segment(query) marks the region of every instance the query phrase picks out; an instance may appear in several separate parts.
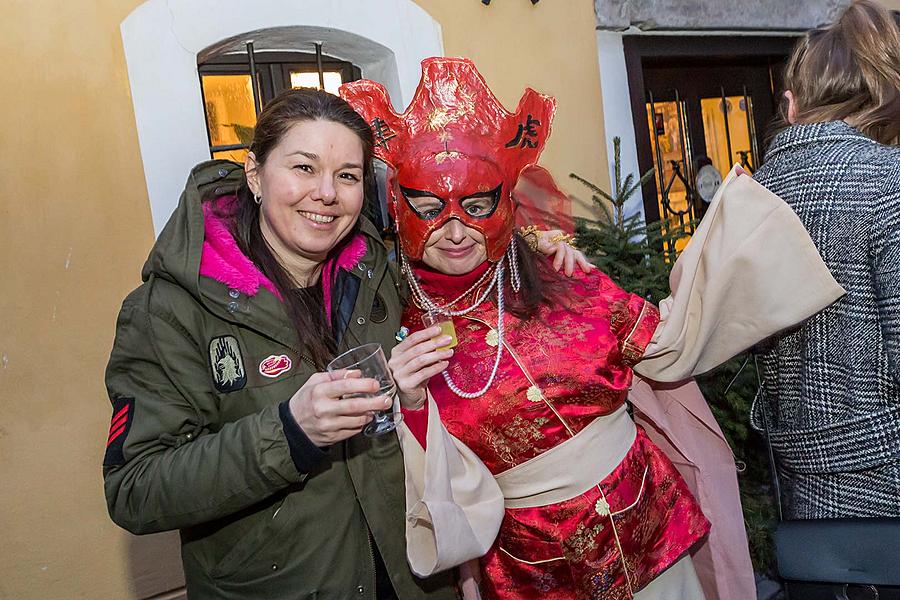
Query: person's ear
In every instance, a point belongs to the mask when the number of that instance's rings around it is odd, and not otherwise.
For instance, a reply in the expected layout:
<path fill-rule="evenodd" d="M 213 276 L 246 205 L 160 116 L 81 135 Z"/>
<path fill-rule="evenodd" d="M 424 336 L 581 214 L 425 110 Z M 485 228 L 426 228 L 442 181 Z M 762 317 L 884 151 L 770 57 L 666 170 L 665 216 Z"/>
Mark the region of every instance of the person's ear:
<path fill-rule="evenodd" d="M 248 185 L 252 193 L 256 196 L 261 195 L 259 180 L 258 165 L 254 152 L 249 152 L 245 158 L 244 167 Z"/>
<path fill-rule="evenodd" d="M 788 104 L 787 117 L 789 123 L 793 125 L 797 122 L 796 115 L 796 101 L 792 91 L 790 90 L 785 90 L 784 96 Z"/>

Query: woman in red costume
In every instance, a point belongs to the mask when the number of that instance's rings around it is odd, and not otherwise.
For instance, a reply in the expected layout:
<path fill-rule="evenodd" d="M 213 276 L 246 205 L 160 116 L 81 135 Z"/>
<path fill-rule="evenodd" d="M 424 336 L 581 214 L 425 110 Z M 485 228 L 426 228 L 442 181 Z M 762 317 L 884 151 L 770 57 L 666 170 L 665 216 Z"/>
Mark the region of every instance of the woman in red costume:
<path fill-rule="evenodd" d="M 486 598 L 584 598 L 697 599 L 703 596 L 687 552 L 710 531 L 708 522 L 669 459 L 633 423 L 625 404 L 635 365 L 649 354 L 670 366 L 680 366 L 662 332 L 660 310 L 639 296 L 624 291 L 597 269 L 568 281 L 556 277 L 548 262 L 528 251 L 526 237 L 514 234 L 515 206 L 511 193 L 524 169 L 536 162 L 550 131 L 556 100 L 528 89 L 514 114 L 503 109 L 469 60 L 437 58 L 424 60 L 422 81 L 407 112 L 396 114 L 382 85 L 365 80 L 342 87 L 341 94 L 372 124 L 378 138 L 377 154 L 394 169 L 390 187 L 405 275 L 412 291 L 403 322 L 413 333 L 392 351 L 391 366 L 400 388 L 406 423 L 401 432 L 407 468 L 408 558 L 418 575 L 453 566 L 481 554 L 482 592 Z M 422 328 L 425 312 L 453 322 L 459 345 L 442 350 L 451 340 L 436 327 Z M 687 327 L 702 340 L 710 325 Z M 471 479 L 464 474 L 481 470 L 489 476 Z M 666 314 L 678 317 L 682 309 L 666 306 Z M 414 471 L 425 469 L 424 480 L 415 481 Z M 423 532 L 435 540 L 419 545 Z"/>

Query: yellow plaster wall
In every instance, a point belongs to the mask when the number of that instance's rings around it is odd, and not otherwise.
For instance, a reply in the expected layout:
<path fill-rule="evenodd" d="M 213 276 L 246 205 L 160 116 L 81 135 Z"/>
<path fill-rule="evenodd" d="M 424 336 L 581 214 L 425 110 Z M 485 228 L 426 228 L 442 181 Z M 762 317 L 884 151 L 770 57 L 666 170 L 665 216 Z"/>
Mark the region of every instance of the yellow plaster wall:
<path fill-rule="evenodd" d="M 154 239 L 119 26 L 140 0 L 86 0 L 74 2 L 12 0 L 6 3 L 0 25 L 0 50 L 5 59 L 0 97 L 0 275 L 0 542 L 0 598 L 119 599 L 160 592 L 180 585 L 177 575 L 162 582 L 153 573 L 178 571 L 177 545 L 171 536 L 135 538 L 113 526 L 105 512 L 100 465 L 110 417 L 102 374 L 113 336 L 115 316 L 123 296 L 139 282 L 139 269 Z M 514 108 L 525 84 L 560 98 L 560 111 L 544 161 L 563 183 L 571 169 L 605 183 L 599 83 L 590 0 L 545 0 L 534 7 L 526 0 L 497 0 L 488 8 L 476 0 L 421 0 L 421 4 L 442 24 L 447 54 L 473 57 L 502 101 Z M 187 173 L 172 173 L 181 181 Z"/>
<path fill-rule="evenodd" d="M 151 538 L 136 540 L 113 525 L 106 514 L 100 466 L 110 414 L 102 377 L 114 330 L 115 316 L 125 294 L 139 282 L 139 269 L 154 238 L 118 24 L 139 4 L 134 0 L 96 0 L 72 2 L 14 0 L 5 4 L 0 26 L 0 48 L 3 56 L 0 135 L 0 541 L 0 598 L 112 599 L 129 597 L 134 585 L 146 590 L 161 589 L 141 573 L 142 564 L 132 557 L 162 540 Z M 165 547 L 158 561 L 179 561 Z"/>
<path fill-rule="evenodd" d="M 445 53 L 450 56 L 464 56 L 472 59 L 486 79 L 492 90 L 508 109 L 514 110 L 526 85 L 557 98 L 559 104 L 551 136 L 539 162 L 551 171 L 564 190 L 587 198 L 583 188 L 568 178 L 569 172 L 576 172 L 607 189 L 609 181 L 604 135 L 593 3 L 589 0 L 545 0 L 534 6 L 527 0 L 494 0 L 488 7 L 476 0 L 416 0 L 442 25 Z"/>

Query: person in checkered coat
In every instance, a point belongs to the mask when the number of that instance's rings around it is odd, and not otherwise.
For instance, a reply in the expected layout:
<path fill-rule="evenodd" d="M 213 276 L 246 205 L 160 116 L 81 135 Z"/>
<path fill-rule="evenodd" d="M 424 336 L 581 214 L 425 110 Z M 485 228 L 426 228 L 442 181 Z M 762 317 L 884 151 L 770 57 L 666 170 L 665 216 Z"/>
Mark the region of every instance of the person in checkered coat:
<path fill-rule="evenodd" d="M 786 127 L 774 137 L 755 179 L 785 200 L 798 214 L 836 280 L 847 292 L 846 296 L 796 329 L 771 340 L 761 355 L 762 386 L 752 409 L 752 423 L 759 431 L 768 428 L 782 490 L 784 519 L 900 516 L 900 146 L 900 31 L 888 12 L 873 2 L 865 0 L 853 3 L 833 25 L 809 32 L 798 44 L 785 70 Z"/>

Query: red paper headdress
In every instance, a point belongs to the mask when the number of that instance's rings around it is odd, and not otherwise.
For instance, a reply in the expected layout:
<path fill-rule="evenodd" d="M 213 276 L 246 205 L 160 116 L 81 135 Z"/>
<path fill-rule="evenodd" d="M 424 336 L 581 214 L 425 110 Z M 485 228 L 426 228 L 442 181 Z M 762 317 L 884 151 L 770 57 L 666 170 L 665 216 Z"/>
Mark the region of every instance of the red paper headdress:
<path fill-rule="evenodd" d="M 340 95 L 371 124 L 375 137 L 375 155 L 392 167 L 393 176 L 389 184 L 392 210 L 396 220 L 402 250 L 411 259 L 420 261 L 428 237 L 453 217 L 484 234 L 488 259 L 495 262 L 502 257 L 511 239 L 514 223 L 512 191 L 523 169 L 536 162 L 549 135 L 556 104 L 555 99 L 527 88 L 514 114 L 508 112 L 494 96 L 472 62 L 464 58 L 426 58 L 422 63 L 422 78 L 410 105 L 402 115 L 395 114 L 387 90 L 379 83 L 363 80 L 341 85 Z M 493 196 L 493 210 L 475 216 L 466 211 L 466 199 L 476 197 Z M 441 209 L 419 214 L 408 198 L 432 195 L 441 201 Z"/>

